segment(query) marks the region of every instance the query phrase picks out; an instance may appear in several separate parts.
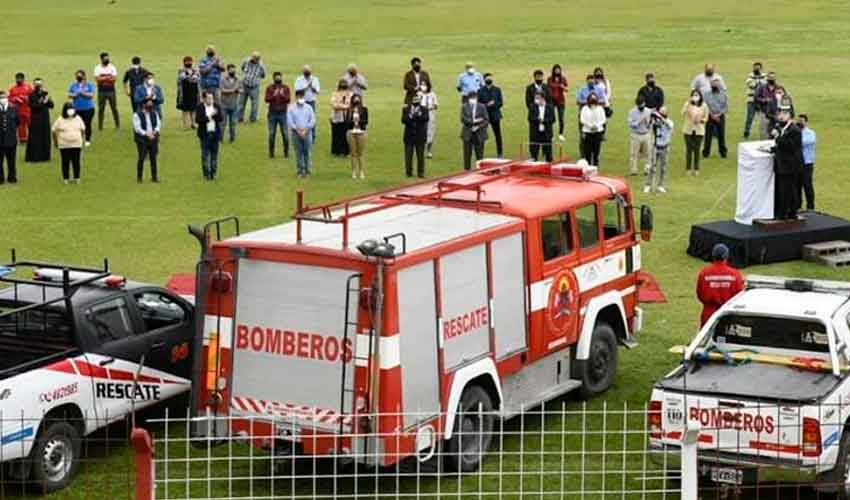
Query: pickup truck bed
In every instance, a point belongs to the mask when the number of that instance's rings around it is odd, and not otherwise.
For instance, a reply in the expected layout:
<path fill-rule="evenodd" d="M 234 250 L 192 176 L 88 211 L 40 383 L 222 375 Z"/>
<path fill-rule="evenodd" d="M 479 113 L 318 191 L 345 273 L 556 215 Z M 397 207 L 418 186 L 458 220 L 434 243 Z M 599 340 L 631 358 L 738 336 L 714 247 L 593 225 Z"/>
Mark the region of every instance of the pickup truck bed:
<path fill-rule="evenodd" d="M 840 384 L 843 378 L 839 378 L 830 373 L 802 370 L 764 363 L 750 363 L 739 365 L 730 365 L 714 362 L 698 362 L 687 370 L 681 368 L 658 382 L 657 387 L 666 391 L 670 391 L 696 393 L 738 399 L 742 398 L 762 400 L 802 403 L 819 401 Z"/>

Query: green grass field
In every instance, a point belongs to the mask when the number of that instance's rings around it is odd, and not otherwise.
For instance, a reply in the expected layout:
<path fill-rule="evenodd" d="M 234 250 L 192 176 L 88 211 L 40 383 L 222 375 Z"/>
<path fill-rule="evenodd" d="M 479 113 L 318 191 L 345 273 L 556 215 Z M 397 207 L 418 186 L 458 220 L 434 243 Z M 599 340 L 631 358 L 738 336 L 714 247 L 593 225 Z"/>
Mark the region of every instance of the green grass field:
<path fill-rule="evenodd" d="M 523 92 L 533 69 L 561 62 L 571 81 L 571 93 L 595 65 L 603 66 L 614 87 L 614 113 L 602 154 L 602 172 L 619 175 L 627 173 L 628 135 L 625 117 L 646 71 L 655 71 L 678 129 L 690 81 L 706 62 L 714 62 L 729 86 L 730 112 L 727 121 L 730 158 L 705 160 L 701 178 L 685 177 L 683 137 L 674 134 L 668 195 L 636 195 L 636 202 L 652 204 L 657 218 L 653 242 L 643 245 L 643 267 L 657 276 L 670 302 L 649 307 L 639 349 L 622 353 L 620 377 L 609 393 L 592 405 L 643 404 L 653 381 L 676 363 L 666 349 L 694 334 L 699 310 L 694 295 L 694 278 L 702 263 L 684 254 L 692 223 L 731 218 L 735 204 L 735 146 L 743 126 L 745 77 L 753 60 L 763 60 L 792 94 L 798 112 L 808 112 L 819 139 L 816 181 L 818 209 L 846 218 L 849 183 L 846 173 L 848 78 L 846 59 L 850 3 L 826 0 L 758 2 L 719 0 L 706 4 L 678 2 L 586 1 L 470 2 L 376 0 L 360 2 L 320 1 L 303 4 L 257 0 L 166 1 L 46 0 L 5 9 L 0 81 L 10 85 L 16 71 L 45 78 L 46 87 L 59 103 L 77 68 L 91 72 L 100 51 L 107 50 L 122 73 L 132 55 L 140 55 L 166 93 L 165 125 L 159 162 L 164 183 L 137 185 L 128 100 L 120 99 L 123 129 L 95 132 L 92 147 L 84 152 L 81 186 L 62 185 L 57 154 L 51 164 L 25 164 L 19 150 L 19 185 L 0 187 L 0 209 L 7 227 L 0 234 L 0 251 L 15 247 L 21 257 L 95 264 L 108 257 L 116 273 L 160 283 L 173 273 L 193 271 L 197 247 L 186 231 L 186 225 L 234 213 L 248 230 L 282 222 L 292 215 L 296 190 L 304 188 L 308 202 L 320 202 L 404 183 L 399 112 L 402 99 L 401 79 L 413 55 L 422 57 L 441 100 L 435 156 L 428 166 L 429 176 L 459 171 L 461 161 L 455 80 L 467 59 L 494 76 L 506 96 L 504 129 L 508 156 L 520 156 L 520 145 L 527 136 Z M 259 123 L 241 126 L 236 144 L 222 146 L 219 180 L 202 183 L 197 137 L 181 129 L 175 105 L 175 74 L 184 54 L 200 58 L 206 44 L 213 42 L 226 62 L 238 62 L 253 50 L 260 50 L 269 71 L 282 70 L 290 86 L 303 63 L 310 63 L 323 84 L 313 179 L 297 180 L 293 159 L 267 159 L 264 108 Z M 371 109 L 366 182 L 351 181 L 348 161 L 329 157 L 328 93 L 349 62 L 356 62 L 371 84 L 364 103 Z M 109 498 L 127 495 L 130 450 L 121 446 L 100 463 L 90 465 L 74 486 L 57 498 Z M 749 269 L 761 273 L 849 279 L 850 273 L 799 262 Z M 570 105 L 565 153 L 576 156 L 575 107 Z M 633 189 L 639 191 L 643 178 L 630 178 Z"/>

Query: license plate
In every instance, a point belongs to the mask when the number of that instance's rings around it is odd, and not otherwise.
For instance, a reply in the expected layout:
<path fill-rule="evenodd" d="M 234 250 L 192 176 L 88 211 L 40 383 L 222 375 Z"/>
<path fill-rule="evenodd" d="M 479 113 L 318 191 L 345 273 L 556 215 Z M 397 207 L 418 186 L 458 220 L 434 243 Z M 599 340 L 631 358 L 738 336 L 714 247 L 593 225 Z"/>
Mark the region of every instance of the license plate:
<path fill-rule="evenodd" d="M 739 485 L 743 484 L 743 471 L 738 469 L 731 468 L 711 467 L 710 474 L 711 480 L 716 483 Z"/>

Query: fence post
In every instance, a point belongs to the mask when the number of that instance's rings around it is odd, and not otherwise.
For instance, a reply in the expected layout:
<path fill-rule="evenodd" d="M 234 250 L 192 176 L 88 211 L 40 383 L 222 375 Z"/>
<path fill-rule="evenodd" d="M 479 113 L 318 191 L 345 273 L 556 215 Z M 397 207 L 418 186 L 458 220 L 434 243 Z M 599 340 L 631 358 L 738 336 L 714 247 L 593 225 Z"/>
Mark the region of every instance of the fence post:
<path fill-rule="evenodd" d="M 685 427 L 681 439 L 681 500 L 697 500 L 698 486 L 698 447 L 700 428 Z"/>
<path fill-rule="evenodd" d="M 153 457 L 153 444 L 151 436 L 145 429 L 137 428 L 133 428 L 131 432 L 131 439 L 135 452 L 135 500 L 154 500 L 154 478 L 155 480 Z"/>

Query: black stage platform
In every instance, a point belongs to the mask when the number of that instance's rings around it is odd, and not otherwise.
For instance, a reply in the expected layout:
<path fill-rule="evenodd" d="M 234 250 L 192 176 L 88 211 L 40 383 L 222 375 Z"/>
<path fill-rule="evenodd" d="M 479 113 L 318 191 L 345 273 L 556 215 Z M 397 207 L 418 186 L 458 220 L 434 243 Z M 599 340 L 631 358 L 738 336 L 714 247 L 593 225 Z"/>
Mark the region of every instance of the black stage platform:
<path fill-rule="evenodd" d="M 739 268 L 753 265 L 801 259 L 803 246 L 807 244 L 835 240 L 850 240 L 850 221 L 829 215 L 815 212 L 807 212 L 801 215 L 806 218 L 798 224 L 786 225 L 771 228 L 764 225 L 754 225 L 750 226 L 731 221 L 720 221 L 692 226 L 687 254 L 708 261 L 710 257 L 712 248 L 716 243 L 724 243 L 730 248 L 730 263 Z"/>

